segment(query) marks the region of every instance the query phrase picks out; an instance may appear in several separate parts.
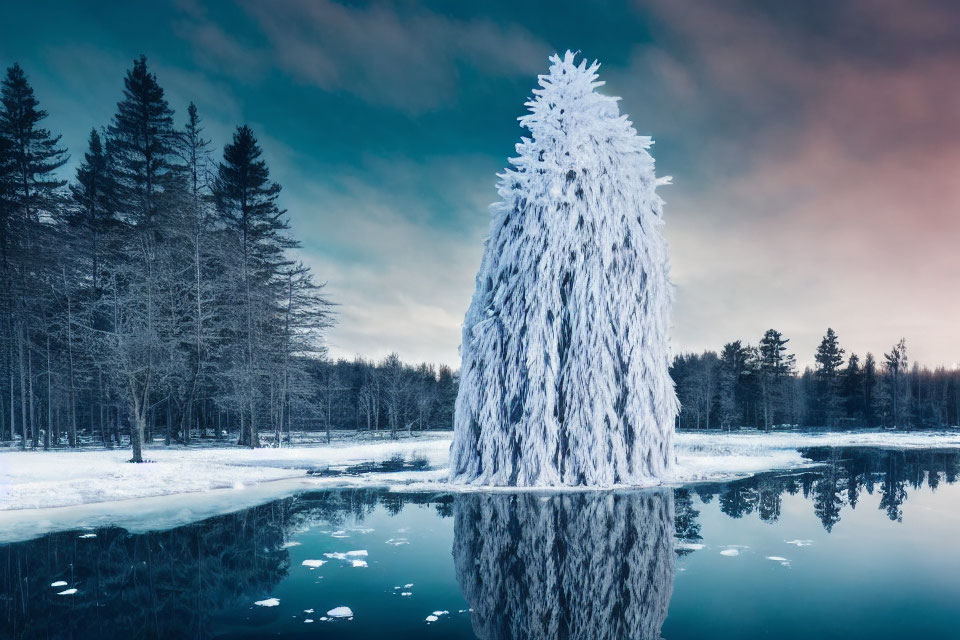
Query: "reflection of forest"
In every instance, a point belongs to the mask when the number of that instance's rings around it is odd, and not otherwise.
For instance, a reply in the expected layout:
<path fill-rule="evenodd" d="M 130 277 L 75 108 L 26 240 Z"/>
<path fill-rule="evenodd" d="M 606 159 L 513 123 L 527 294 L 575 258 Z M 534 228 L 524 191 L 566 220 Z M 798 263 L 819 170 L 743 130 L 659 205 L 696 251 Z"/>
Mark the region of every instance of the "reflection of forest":
<path fill-rule="evenodd" d="M 667 614 L 674 576 L 672 492 L 663 490 L 650 492 L 612 493 L 584 493 L 544 496 L 529 494 L 474 494 L 458 496 L 454 502 L 455 532 L 453 553 L 458 582 L 471 609 L 474 632 L 481 640 L 547 639 L 658 639 Z"/>
<path fill-rule="evenodd" d="M 0 638 L 204 638 L 214 634 L 218 612 L 243 607 L 272 590 L 288 574 L 289 556 L 283 545 L 289 536 L 319 522 L 335 524 L 351 516 L 364 517 L 379 503 L 396 513 L 417 496 L 401 497 L 380 491 L 331 491 L 282 500 L 167 531 L 132 535 L 119 528 L 98 528 L 95 538 L 79 539 L 80 532 L 63 532 L 0 547 Z M 78 587 L 80 592 L 67 598 L 56 593 L 69 587 Z M 68 586 L 51 588 L 51 583 L 63 580 Z M 418 501 L 437 502 L 421 496 Z M 441 503 L 437 509 L 449 509 Z"/>
<path fill-rule="evenodd" d="M 290 560 L 283 542 L 314 525 L 335 526 L 349 519 L 361 520 L 379 506 L 396 515 L 409 503 L 433 506 L 439 517 L 455 516 L 454 557 L 458 580 L 474 612 L 474 631 L 483 639 L 555 637 L 656 637 L 667 610 L 673 576 L 673 536 L 691 542 L 701 539 L 694 495 L 706 503 L 716 498 L 722 512 L 736 519 L 754 513 L 770 523 L 779 518 L 783 493 L 805 496 L 828 532 L 839 521 L 842 507 L 855 507 L 864 492 L 880 494 L 880 507 L 893 521 L 903 518 L 902 503 L 917 489 L 955 482 L 960 474 L 960 452 L 822 448 L 803 452 L 822 466 L 791 474 L 769 473 L 730 483 L 697 485 L 672 491 L 609 493 L 424 495 L 372 490 L 335 490 L 306 494 L 167 531 L 133 535 L 116 528 L 98 529 L 96 538 L 80 539 L 77 532 L 51 534 L 31 541 L 0 546 L 0 638 L 207 637 L 214 634 L 221 612 L 242 608 L 271 591 L 287 574 Z M 62 580 L 80 591 L 73 597 L 58 596 L 50 583 Z M 681 544 L 675 553 L 690 553 Z"/>
<path fill-rule="evenodd" d="M 762 521 L 773 522 L 779 519 L 783 494 L 801 494 L 813 503 L 814 512 L 828 532 L 840 521 L 841 509 L 845 506 L 856 507 L 863 493 L 880 492 L 880 507 L 891 520 L 902 521 L 902 505 L 908 496 L 908 489 L 916 490 L 926 486 L 935 491 L 941 482 L 955 483 L 960 475 L 960 452 L 947 450 L 919 450 L 909 451 L 868 448 L 817 448 L 804 450 L 805 456 L 820 464 L 808 471 L 791 474 L 766 473 L 726 484 L 705 484 L 676 491 L 677 537 L 689 541 L 699 540 L 698 512 L 694 510 L 690 494 L 695 493 L 705 504 L 717 497 L 721 511 L 736 519 L 755 512 Z"/>

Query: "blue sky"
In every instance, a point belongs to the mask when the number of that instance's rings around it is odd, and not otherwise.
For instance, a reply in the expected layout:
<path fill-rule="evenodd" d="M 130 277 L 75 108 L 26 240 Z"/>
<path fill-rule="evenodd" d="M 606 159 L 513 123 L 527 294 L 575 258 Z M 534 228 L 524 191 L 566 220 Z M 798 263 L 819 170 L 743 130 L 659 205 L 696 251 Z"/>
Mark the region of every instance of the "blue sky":
<path fill-rule="evenodd" d="M 952 329 L 960 304 L 953 292 L 960 277 L 955 238 L 960 237 L 960 191 L 953 176 L 960 157 L 960 97 L 955 89 L 960 12 L 938 0 L 923 0 L 906 9 L 885 0 L 770 2 L 688 0 L 684 2 L 415 2 L 339 3 L 324 1 L 113 3 L 46 2 L 6 4 L 0 11 L 0 64 L 21 63 L 74 158 L 80 158 L 89 128 L 107 124 L 119 99 L 124 71 L 143 52 L 182 122 L 187 102 L 195 101 L 218 150 L 240 122 L 255 128 L 308 261 L 340 306 L 339 323 L 328 338 L 334 355 L 380 357 L 395 349 L 406 359 L 458 363 L 459 325 L 472 292 L 496 177 L 521 133 L 516 121 L 550 53 L 570 48 L 600 60 L 607 91 L 618 96 L 640 133 L 653 135 L 659 174 L 675 176 L 664 194 L 677 290 L 675 341 L 677 349 L 716 348 L 734 337 L 754 341 L 771 325 L 792 338 L 801 362 L 808 362 L 819 337 L 832 325 L 850 350 L 881 352 L 905 335 L 913 356 L 929 364 L 960 361 L 960 339 Z"/>

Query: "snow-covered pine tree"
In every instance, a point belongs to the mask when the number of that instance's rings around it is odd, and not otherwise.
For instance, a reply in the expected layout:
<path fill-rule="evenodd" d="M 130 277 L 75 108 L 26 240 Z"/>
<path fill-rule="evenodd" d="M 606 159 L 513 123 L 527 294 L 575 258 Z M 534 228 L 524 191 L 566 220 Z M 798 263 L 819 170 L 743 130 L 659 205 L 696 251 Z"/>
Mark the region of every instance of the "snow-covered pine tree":
<path fill-rule="evenodd" d="M 520 124 L 532 134 L 521 139 L 510 168 L 498 176 L 501 202 L 493 207 L 493 218 L 472 301 L 465 318 L 461 348 L 462 364 L 451 457 L 451 481 L 459 483 L 517 486 L 640 484 L 661 477 L 674 460 L 672 441 L 678 404 L 669 372 L 669 320 L 672 297 L 667 246 L 660 232 L 662 201 L 654 190 L 668 180 L 656 179 L 649 137 L 639 136 L 626 116 L 619 113 L 618 99 L 597 93 L 599 63 L 576 62 L 574 53 L 552 56 L 549 74 L 542 76 Z"/>

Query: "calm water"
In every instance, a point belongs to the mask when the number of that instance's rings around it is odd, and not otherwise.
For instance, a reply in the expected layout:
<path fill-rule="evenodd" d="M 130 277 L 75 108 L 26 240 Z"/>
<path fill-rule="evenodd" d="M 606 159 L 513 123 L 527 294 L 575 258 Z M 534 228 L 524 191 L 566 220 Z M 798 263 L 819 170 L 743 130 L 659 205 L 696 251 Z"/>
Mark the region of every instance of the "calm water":
<path fill-rule="evenodd" d="M 960 453 L 850 449 L 807 450 L 807 454 L 825 465 L 800 473 L 771 473 L 732 483 L 696 485 L 680 489 L 615 493 L 415 495 L 372 490 L 336 490 L 308 494 L 168 531 L 132 535 L 120 529 L 62 533 L 0 547 L 0 638 L 274 637 L 369 638 L 666 638 L 960 638 Z M 354 617 L 323 620 L 335 607 L 349 607 Z"/>

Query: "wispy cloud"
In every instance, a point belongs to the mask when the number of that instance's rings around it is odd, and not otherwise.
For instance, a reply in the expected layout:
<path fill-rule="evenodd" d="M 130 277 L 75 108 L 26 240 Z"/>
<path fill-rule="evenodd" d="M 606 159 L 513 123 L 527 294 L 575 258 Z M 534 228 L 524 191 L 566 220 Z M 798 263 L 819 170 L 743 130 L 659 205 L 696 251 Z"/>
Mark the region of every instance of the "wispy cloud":
<path fill-rule="evenodd" d="M 190 9 L 180 27 L 180 34 L 193 45 L 199 63 L 223 72 L 249 78 L 259 76 L 272 68 L 326 91 L 350 94 L 371 104 L 395 107 L 413 113 L 421 113 L 456 100 L 462 64 L 492 75 L 529 75 L 540 70 L 550 47 L 524 28 L 483 19 L 460 20 L 424 9 L 406 6 L 401 11 L 391 3 L 362 6 L 344 5 L 326 0 L 279 0 L 272 2 L 246 2 L 242 4 L 260 31 L 257 43 L 244 43 L 221 29 L 200 10 Z"/>

